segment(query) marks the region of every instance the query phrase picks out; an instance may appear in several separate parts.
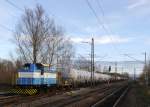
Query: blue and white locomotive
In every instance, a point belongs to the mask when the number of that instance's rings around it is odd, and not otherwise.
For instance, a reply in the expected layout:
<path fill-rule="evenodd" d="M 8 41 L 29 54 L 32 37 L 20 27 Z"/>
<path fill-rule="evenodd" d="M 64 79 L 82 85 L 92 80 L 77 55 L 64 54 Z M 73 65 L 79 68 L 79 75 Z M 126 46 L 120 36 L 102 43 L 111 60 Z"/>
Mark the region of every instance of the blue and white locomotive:
<path fill-rule="evenodd" d="M 56 69 L 52 66 L 48 65 L 50 64 L 46 64 L 36 63 L 37 64 L 26 63 L 22 68 L 18 70 L 18 74 L 17 83 L 18 86 L 30 86 L 34 87 L 33 86 L 37 87 L 42 86 L 55 86 L 57 82 L 57 74 Z"/>

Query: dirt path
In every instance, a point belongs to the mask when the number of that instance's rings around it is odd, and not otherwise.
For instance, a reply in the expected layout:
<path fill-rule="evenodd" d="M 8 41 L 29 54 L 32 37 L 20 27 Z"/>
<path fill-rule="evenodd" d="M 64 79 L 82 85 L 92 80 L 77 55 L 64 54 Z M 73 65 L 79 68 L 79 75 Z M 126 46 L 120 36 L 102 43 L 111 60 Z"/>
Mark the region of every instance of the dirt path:
<path fill-rule="evenodd" d="M 123 101 L 120 105 L 119 107 L 150 107 L 150 105 L 144 103 L 143 98 L 142 100 L 142 96 L 141 98 L 138 92 L 138 87 L 137 89 L 138 86 L 137 85 L 133 85 L 130 89 L 128 93 L 123 100 Z"/>

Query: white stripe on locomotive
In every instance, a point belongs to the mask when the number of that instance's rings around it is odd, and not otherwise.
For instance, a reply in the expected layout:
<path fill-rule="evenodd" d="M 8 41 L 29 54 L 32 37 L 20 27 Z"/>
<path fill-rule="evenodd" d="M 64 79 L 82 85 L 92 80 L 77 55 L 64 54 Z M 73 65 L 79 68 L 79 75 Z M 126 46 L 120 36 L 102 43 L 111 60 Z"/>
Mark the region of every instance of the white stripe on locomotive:
<path fill-rule="evenodd" d="M 18 77 L 21 78 L 56 78 L 56 73 L 44 73 L 42 76 L 40 72 L 18 72 Z"/>

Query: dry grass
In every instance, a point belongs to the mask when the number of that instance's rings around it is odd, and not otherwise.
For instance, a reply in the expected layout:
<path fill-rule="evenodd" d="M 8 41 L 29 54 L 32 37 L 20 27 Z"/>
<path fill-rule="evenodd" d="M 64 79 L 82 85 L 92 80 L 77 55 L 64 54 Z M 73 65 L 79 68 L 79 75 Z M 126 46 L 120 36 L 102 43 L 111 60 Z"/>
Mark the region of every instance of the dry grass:
<path fill-rule="evenodd" d="M 150 87 L 146 87 L 143 85 L 139 85 L 138 83 L 135 87 L 136 91 L 136 96 L 137 102 L 141 104 L 142 106 L 143 104 L 143 107 L 147 106 L 148 107 L 150 106 Z"/>

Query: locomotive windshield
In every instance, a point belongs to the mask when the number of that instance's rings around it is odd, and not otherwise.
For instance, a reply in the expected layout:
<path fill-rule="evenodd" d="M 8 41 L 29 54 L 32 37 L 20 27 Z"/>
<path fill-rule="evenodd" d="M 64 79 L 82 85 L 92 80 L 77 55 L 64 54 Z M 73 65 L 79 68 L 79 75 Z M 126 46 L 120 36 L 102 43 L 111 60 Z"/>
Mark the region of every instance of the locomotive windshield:
<path fill-rule="evenodd" d="M 42 64 L 36 64 L 37 71 L 38 70 L 43 70 L 43 68 Z"/>
<path fill-rule="evenodd" d="M 44 66 L 43 69 L 44 67 L 44 71 L 49 72 L 55 72 L 56 70 L 56 68 L 52 66 Z"/>
<path fill-rule="evenodd" d="M 44 71 L 50 71 L 50 67 L 48 66 L 44 66 Z"/>
<path fill-rule="evenodd" d="M 24 65 L 22 69 L 25 70 L 29 70 L 30 68 L 30 63 L 29 65 L 28 63 Z"/>

